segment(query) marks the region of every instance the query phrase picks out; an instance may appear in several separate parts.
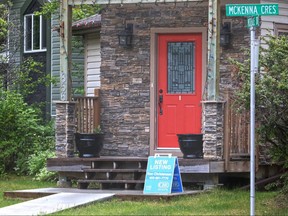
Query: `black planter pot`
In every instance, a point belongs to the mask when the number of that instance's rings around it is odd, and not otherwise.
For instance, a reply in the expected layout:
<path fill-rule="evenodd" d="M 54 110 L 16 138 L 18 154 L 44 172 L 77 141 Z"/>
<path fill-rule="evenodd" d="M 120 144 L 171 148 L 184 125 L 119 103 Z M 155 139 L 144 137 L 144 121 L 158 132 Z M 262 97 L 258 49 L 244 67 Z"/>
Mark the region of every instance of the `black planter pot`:
<path fill-rule="evenodd" d="M 79 157 L 83 158 L 92 157 L 100 157 L 100 151 L 102 150 L 103 146 L 104 134 L 88 133 L 75 133 L 75 140 L 77 149 L 79 152 Z"/>
<path fill-rule="evenodd" d="M 203 158 L 203 134 L 177 134 L 178 138 L 178 142 L 180 147 L 180 149 L 183 154 L 183 158 Z"/>

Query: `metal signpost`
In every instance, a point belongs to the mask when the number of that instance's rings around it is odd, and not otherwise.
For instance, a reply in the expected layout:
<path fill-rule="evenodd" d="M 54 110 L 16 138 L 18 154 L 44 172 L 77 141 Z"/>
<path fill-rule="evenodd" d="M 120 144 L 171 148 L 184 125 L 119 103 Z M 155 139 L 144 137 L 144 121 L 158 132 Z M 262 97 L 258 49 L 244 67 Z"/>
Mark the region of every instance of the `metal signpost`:
<path fill-rule="evenodd" d="M 250 62 L 250 215 L 253 216 L 255 215 L 255 74 L 258 70 L 259 41 L 255 39 L 255 28 L 259 26 L 259 16 L 271 16 L 279 14 L 279 9 L 278 4 L 226 4 L 226 16 L 244 16 L 248 17 L 247 23 L 247 27 L 250 28 L 250 47 L 251 51 Z"/>

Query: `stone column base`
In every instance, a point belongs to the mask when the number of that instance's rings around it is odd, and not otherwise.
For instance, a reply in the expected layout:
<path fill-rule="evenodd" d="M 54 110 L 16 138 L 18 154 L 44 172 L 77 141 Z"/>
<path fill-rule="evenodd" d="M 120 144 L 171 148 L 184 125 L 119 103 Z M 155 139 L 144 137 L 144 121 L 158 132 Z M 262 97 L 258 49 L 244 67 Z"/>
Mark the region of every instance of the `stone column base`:
<path fill-rule="evenodd" d="M 223 158 L 223 140 L 224 132 L 223 134 L 224 128 L 223 130 L 224 122 L 224 102 L 214 101 L 203 101 L 203 121 L 202 125 L 203 125 L 202 129 L 203 137 L 203 148 L 204 158 L 207 159 L 213 159 L 218 160 Z"/>
<path fill-rule="evenodd" d="M 56 137 L 56 155 L 58 158 L 62 158 L 73 157 L 74 155 L 74 143 L 75 121 L 75 102 L 63 101 L 58 101 L 60 102 L 56 102 L 56 119 L 55 123 Z"/>

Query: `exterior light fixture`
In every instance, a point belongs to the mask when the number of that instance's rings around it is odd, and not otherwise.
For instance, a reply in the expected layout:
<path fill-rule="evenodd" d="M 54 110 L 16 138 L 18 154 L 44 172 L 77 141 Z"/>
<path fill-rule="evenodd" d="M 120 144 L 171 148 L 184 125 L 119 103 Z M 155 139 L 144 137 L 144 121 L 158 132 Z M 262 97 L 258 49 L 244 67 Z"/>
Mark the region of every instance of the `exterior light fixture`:
<path fill-rule="evenodd" d="M 124 31 L 122 31 L 118 34 L 119 44 L 120 46 L 130 48 L 128 47 L 132 47 L 133 31 L 133 24 L 127 24 Z"/>
<path fill-rule="evenodd" d="M 220 32 L 220 46 L 222 47 L 226 47 L 230 45 L 231 39 L 231 24 L 230 22 L 226 22 L 222 24 Z"/>

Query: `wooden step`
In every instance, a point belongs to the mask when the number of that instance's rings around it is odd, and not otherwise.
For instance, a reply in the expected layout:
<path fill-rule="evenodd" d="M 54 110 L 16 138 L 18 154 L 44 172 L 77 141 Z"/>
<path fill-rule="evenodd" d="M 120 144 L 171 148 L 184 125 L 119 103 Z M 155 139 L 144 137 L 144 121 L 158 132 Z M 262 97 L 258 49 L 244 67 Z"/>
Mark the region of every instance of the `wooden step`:
<path fill-rule="evenodd" d="M 94 169 L 131 169 L 146 169 L 147 165 L 147 161 L 116 161 L 112 160 L 110 161 L 91 161 L 91 168 Z"/>
<path fill-rule="evenodd" d="M 141 185 L 139 186 L 143 188 L 144 184 L 144 180 L 78 180 L 78 188 L 81 189 L 87 189 L 90 183 L 99 183 L 100 185 L 100 189 L 109 189 L 114 188 L 135 189 L 136 185 Z"/>
<path fill-rule="evenodd" d="M 144 183 L 144 180 L 78 180 L 78 183 Z"/>
<path fill-rule="evenodd" d="M 84 174 L 85 180 L 118 180 L 116 179 L 123 180 L 127 179 L 138 180 L 143 179 L 145 178 L 146 170 L 130 169 L 116 169 L 118 170 L 110 169 L 85 169 Z"/>
<path fill-rule="evenodd" d="M 86 168 L 82 170 L 85 172 L 93 172 L 97 173 L 102 172 L 106 173 L 110 172 L 123 173 L 129 173 L 140 172 L 144 172 L 142 173 L 146 172 L 146 169 L 88 169 Z"/>

